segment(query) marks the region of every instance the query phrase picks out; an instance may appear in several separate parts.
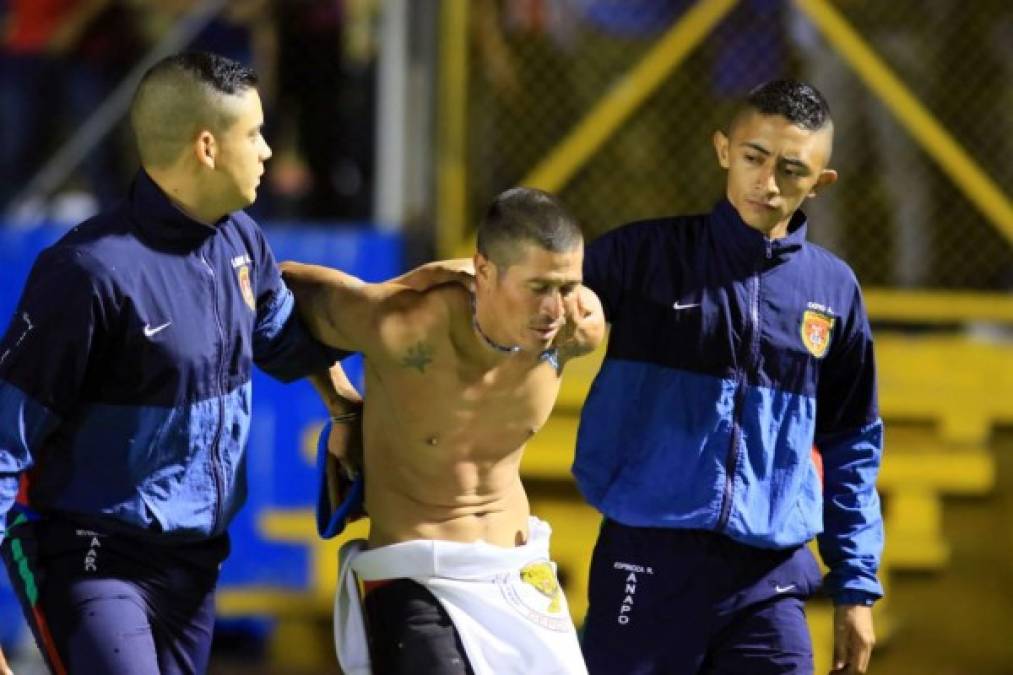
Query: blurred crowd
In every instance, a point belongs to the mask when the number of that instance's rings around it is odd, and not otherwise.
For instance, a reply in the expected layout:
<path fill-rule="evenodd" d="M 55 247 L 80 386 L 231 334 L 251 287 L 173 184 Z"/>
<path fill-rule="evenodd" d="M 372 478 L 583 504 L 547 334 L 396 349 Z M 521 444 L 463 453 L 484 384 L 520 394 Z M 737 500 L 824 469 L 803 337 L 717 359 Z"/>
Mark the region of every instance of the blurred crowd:
<path fill-rule="evenodd" d="M 188 48 L 214 51 L 254 66 L 261 78 L 260 90 L 266 113 L 266 136 L 274 151 L 255 210 L 259 216 L 275 219 L 347 221 L 369 219 L 372 197 L 374 30 L 380 0 L 231 0 L 195 37 Z M 0 173 L 0 212 L 6 212 L 31 179 L 174 25 L 206 4 L 203 0 L 0 0 Z M 49 216 L 74 220 L 108 205 L 123 194 L 138 164 L 126 120 L 121 119 L 109 138 L 98 141 L 50 202 Z"/>
<path fill-rule="evenodd" d="M 806 206 L 820 224 L 810 238 L 849 259 L 867 282 L 900 286 L 1008 288 L 1012 285 L 1009 244 L 939 164 L 810 20 L 786 0 L 740 0 L 715 29 L 708 34 L 559 191 L 592 236 L 632 217 L 710 208 L 700 195 L 711 195 L 718 178 L 709 141 L 716 121 L 754 84 L 782 75 L 810 81 L 829 98 L 840 140 L 833 161 L 842 178 L 826 197 Z M 369 220 L 373 198 L 377 28 L 382 0 L 0 0 L 0 173 L 0 213 L 5 212 L 41 167 L 178 20 L 209 2 L 226 7 L 190 44 L 249 63 L 259 71 L 267 121 L 266 136 L 274 152 L 253 214 L 273 220 Z M 471 34 L 467 91 L 468 202 L 475 208 L 505 188 L 525 179 L 697 0 L 473 0 L 468 3 Z M 1013 5 L 1006 0 L 980 0 L 971 10 L 956 0 L 898 0 L 890 4 L 849 0 L 833 3 L 885 64 L 996 185 L 1011 185 L 1011 100 Z M 95 145 L 48 205 L 51 217 L 72 221 L 121 195 L 137 163 L 129 133 L 122 120 L 110 138 Z M 415 15 L 439 10 L 440 2 L 413 3 Z"/>

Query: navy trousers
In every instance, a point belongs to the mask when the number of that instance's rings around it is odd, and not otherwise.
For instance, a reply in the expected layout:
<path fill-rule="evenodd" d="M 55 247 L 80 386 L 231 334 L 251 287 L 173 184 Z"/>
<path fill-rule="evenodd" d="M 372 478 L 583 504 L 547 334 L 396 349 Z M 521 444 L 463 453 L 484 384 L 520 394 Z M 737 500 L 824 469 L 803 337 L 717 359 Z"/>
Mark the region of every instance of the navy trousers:
<path fill-rule="evenodd" d="M 589 608 L 584 629 L 583 650 L 591 675 L 685 675 L 813 673 L 812 647 L 804 610 L 804 600 L 818 590 L 821 580 L 820 570 L 810 551 L 803 546 L 787 550 L 766 550 L 739 544 L 722 535 L 701 531 L 629 527 L 607 519 L 603 524 L 592 558 L 589 593 Z"/>
<path fill-rule="evenodd" d="M 229 551 L 226 537 L 195 544 L 166 547 L 61 521 L 48 520 L 28 521 L 22 516 L 11 521 L 2 549 L 4 562 L 38 646 L 53 673 L 124 675 L 199 674 L 207 671 L 214 621 L 214 591 L 220 562 Z"/>

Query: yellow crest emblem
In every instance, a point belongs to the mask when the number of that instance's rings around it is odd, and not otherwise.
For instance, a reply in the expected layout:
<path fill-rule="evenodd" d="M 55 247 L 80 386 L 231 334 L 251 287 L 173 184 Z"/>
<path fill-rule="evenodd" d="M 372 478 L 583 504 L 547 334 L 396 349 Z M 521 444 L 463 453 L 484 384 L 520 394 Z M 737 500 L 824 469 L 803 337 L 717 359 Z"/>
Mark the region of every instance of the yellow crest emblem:
<path fill-rule="evenodd" d="M 522 581 L 532 586 L 543 595 L 549 598 L 550 602 L 547 611 L 551 613 L 559 613 L 561 609 L 561 600 L 562 592 L 551 563 L 544 561 L 539 561 L 527 565 L 521 569 L 520 576 Z"/>
<path fill-rule="evenodd" d="M 238 281 L 243 298 L 246 303 L 251 310 L 256 311 L 256 301 L 254 296 L 250 279 L 249 266 L 243 265 L 237 269 L 237 275 Z"/>
<path fill-rule="evenodd" d="M 800 330 L 802 341 L 807 350 L 816 358 L 822 358 L 826 353 L 830 344 L 835 317 L 826 313 L 810 309 L 804 312 Z"/>

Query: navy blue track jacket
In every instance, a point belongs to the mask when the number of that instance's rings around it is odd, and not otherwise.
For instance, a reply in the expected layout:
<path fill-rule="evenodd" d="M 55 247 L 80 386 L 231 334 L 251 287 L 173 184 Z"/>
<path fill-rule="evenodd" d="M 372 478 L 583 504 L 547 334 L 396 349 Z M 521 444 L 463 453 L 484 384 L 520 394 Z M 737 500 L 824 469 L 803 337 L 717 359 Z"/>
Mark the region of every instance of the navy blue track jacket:
<path fill-rule="evenodd" d="M 883 543 L 882 517 L 875 484 L 882 452 L 882 424 L 878 412 L 872 338 L 858 283 L 849 267 L 827 251 L 806 241 L 806 217 L 797 211 L 784 238 L 772 240 L 745 224 L 729 202 L 721 201 L 710 214 L 638 222 L 611 231 L 587 246 L 583 281 L 600 296 L 611 329 L 606 358 L 583 408 L 573 470 L 584 497 L 608 517 L 630 526 L 700 529 L 720 532 L 739 542 L 763 548 L 793 548 L 817 536 L 823 559 L 830 568 L 825 589 L 840 602 L 864 602 L 883 594 L 876 576 Z M 822 483 L 810 452 L 814 443 L 821 452 L 825 471 Z"/>
<path fill-rule="evenodd" d="M 340 355 L 314 342 L 303 327 L 261 229 L 241 210 L 210 226 L 192 220 L 175 207 L 145 172 L 140 172 L 127 199 L 111 211 L 84 222 L 38 256 L 0 348 L 0 539 L 23 472 L 29 472 L 28 506 L 37 512 L 61 514 L 137 534 L 176 540 L 197 540 L 222 534 L 247 497 L 244 451 L 250 426 L 252 363 L 279 379 L 290 380 L 327 367 Z"/>

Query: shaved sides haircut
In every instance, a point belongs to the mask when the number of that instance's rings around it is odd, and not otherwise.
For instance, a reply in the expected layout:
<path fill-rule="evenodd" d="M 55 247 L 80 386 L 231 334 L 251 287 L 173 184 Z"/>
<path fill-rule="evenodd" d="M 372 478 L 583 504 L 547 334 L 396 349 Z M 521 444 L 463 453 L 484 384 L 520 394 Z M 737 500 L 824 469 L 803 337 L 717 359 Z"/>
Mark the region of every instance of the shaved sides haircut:
<path fill-rule="evenodd" d="M 774 80 L 760 85 L 749 92 L 739 107 L 734 119 L 736 120 L 745 112 L 754 111 L 764 115 L 780 115 L 798 127 L 811 131 L 820 130 L 832 122 L 829 106 L 822 94 L 814 87 L 806 83 L 792 80 Z"/>
<path fill-rule="evenodd" d="M 477 251 L 500 267 L 507 267 L 517 261 L 521 254 L 521 243 L 532 243 L 547 251 L 556 253 L 569 251 L 583 243 L 582 232 L 575 219 L 555 196 L 534 188 L 517 187 L 507 190 L 496 197 L 487 210 L 478 228 L 477 237 Z"/>
<path fill-rule="evenodd" d="M 231 59 L 205 52 L 188 52 L 167 57 L 150 68 L 141 79 L 130 109 L 131 126 L 135 135 L 142 164 L 146 166 L 164 167 L 174 162 L 199 131 L 206 129 L 217 135 L 228 128 L 235 119 L 229 98 L 241 95 L 257 85 L 257 76 L 253 70 Z"/>

